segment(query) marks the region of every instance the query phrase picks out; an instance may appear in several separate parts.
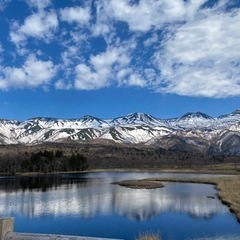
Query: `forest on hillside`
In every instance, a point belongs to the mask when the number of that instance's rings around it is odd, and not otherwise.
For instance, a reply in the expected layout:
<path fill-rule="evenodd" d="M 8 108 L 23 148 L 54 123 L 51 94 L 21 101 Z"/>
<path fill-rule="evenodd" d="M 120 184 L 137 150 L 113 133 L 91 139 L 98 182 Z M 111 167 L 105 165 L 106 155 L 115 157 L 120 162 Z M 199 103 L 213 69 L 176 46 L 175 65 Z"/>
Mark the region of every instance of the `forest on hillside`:
<path fill-rule="evenodd" d="M 35 152 L 27 152 L 26 150 L 22 156 L 13 156 L 9 157 L 9 154 L 6 158 L 2 157 L 0 161 L 0 172 L 5 173 L 8 175 L 13 175 L 16 173 L 32 173 L 30 172 L 39 173 L 47 173 L 60 172 L 79 171 L 83 171 L 88 169 L 88 165 L 87 160 L 82 154 L 78 153 L 73 153 L 69 155 L 64 154 L 63 150 L 55 150 L 57 151 L 49 150 L 45 150 L 43 151 L 42 150 Z"/>
<path fill-rule="evenodd" d="M 14 175 L 16 173 L 24 173 L 28 172 L 43 173 L 78 171 L 105 169 L 152 169 L 156 170 L 161 169 L 193 169 L 205 167 L 206 169 L 210 169 L 217 165 L 231 164 L 236 171 L 240 171 L 240 156 L 233 156 L 220 154 L 216 155 L 206 154 L 196 151 L 190 151 L 168 150 L 158 147 L 153 147 L 138 145 L 93 143 L 47 143 L 36 145 L 0 145 L 0 174 Z"/>

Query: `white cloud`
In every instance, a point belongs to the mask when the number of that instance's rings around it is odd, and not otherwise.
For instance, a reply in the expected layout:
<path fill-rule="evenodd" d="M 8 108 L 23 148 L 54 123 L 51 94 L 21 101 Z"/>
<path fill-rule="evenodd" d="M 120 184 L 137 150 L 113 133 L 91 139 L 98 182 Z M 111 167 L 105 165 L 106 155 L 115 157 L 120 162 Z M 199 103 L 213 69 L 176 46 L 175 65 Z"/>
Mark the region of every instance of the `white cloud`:
<path fill-rule="evenodd" d="M 29 36 L 41 38 L 48 37 L 51 33 L 52 30 L 56 30 L 57 26 L 58 28 L 58 24 L 57 15 L 54 13 L 48 13 L 44 14 L 38 13 L 39 14 L 34 14 L 25 19 L 24 24 L 21 28 L 20 31 L 27 36 Z"/>
<path fill-rule="evenodd" d="M 11 32 L 10 33 L 10 37 L 11 41 L 19 47 L 20 45 L 24 45 L 28 37 L 31 37 L 43 40 L 44 41 L 49 41 L 53 36 L 53 32 L 55 32 L 58 27 L 58 19 L 56 13 L 52 12 L 48 12 L 43 11 L 36 13 L 35 13 L 27 17 L 24 21 L 23 25 L 20 25 L 16 22 L 13 23 Z"/>
<path fill-rule="evenodd" d="M 118 82 L 118 86 L 133 87 L 131 86 L 138 87 L 148 87 L 148 85 L 150 82 L 150 78 L 140 71 L 133 69 L 130 67 L 126 67 L 121 69 L 116 73 L 116 77 L 115 78 Z"/>
<path fill-rule="evenodd" d="M 83 64 L 78 64 L 80 65 L 77 65 L 75 70 L 76 72 L 75 88 L 78 89 L 85 90 L 89 90 L 102 88 L 108 86 L 107 79 L 108 81 L 106 74 L 108 75 L 108 73 L 97 73 L 96 71 L 92 71 L 87 65 Z"/>
<path fill-rule="evenodd" d="M 107 37 L 110 33 L 114 34 L 115 30 L 113 29 L 111 20 L 110 20 L 106 11 L 104 1 L 97 1 L 95 2 L 96 12 L 96 20 L 94 25 L 93 23 L 92 30 L 93 36 L 97 36 L 101 35 L 105 37 Z"/>
<path fill-rule="evenodd" d="M 147 86 L 147 84 L 145 80 L 144 80 L 140 74 L 138 74 L 134 73 L 130 75 L 128 79 L 127 84 L 129 86 L 134 86 L 143 87 Z"/>
<path fill-rule="evenodd" d="M 63 90 L 68 90 L 73 88 L 71 87 L 73 87 L 71 83 L 68 83 L 62 79 L 59 80 L 54 84 L 56 89 Z"/>
<path fill-rule="evenodd" d="M 169 38 L 165 39 L 162 45 L 162 50 L 156 54 L 156 61 L 161 71 L 161 78 L 158 83 L 158 90 L 165 92 L 191 96 L 220 97 L 224 97 L 240 95 L 240 54 L 239 50 L 240 42 L 240 32 L 235 30 L 240 27 L 240 11 L 226 12 L 218 12 L 206 10 L 197 18 L 193 19 L 177 29 L 175 33 Z"/>
<path fill-rule="evenodd" d="M 0 0 L 0 11 L 3 11 L 6 7 L 11 1 L 12 0 Z"/>
<path fill-rule="evenodd" d="M 18 68 L 16 67 L 7 67 L 2 69 L 2 76 L 0 76 L 0 89 L 17 88 L 33 87 L 44 86 L 50 83 L 50 82 L 55 75 L 56 73 L 56 68 L 52 62 L 50 61 L 42 61 L 37 59 L 35 55 L 29 55 L 28 57 L 22 66 Z"/>
<path fill-rule="evenodd" d="M 91 56 L 90 61 L 94 69 L 99 72 L 105 69 L 106 69 L 110 68 L 113 64 L 116 64 L 120 66 L 124 66 L 128 64 L 130 59 L 129 58 L 126 53 L 126 49 L 122 48 L 110 48 L 112 49 L 107 49 L 107 51 L 103 53 L 93 56 Z"/>
<path fill-rule="evenodd" d="M 3 47 L 2 46 L 1 41 L 0 43 L 0 63 L 2 60 L 2 54 L 4 51 Z"/>
<path fill-rule="evenodd" d="M 148 82 L 140 72 L 130 67 L 129 68 L 131 59 L 129 55 L 129 49 L 130 46 L 121 47 L 117 48 L 110 48 L 102 53 L 91 57 L 88 65 L 82 63 L 78 65 L 75 70 L 76 73 L 75 86 L 76 89 L 90 90 L 94 89 L 98 89 L 110 86 L 129 86 L 146 87 Z"/>
<path fill-rule="evenodd" d="M 148 80 L 148 84 L 150 84 L 150 85 L 154 82 L 157 77 L 157 73 L 155 69 L 150 68 L 146 68 L 145 70 L 144 68 L 144 74 L 143 74 L 145 78 L 146 79 Z"/>
<path fill-rule="evenodd" d="M 143 43 L 145 47 L 151 47 L 151 46 L 159 41 L 159 38 L 157 33 L 154 33 L 153 35 L 146 40 L 143 42 L 145 43 Z"/>
<path fill-rule="evenodd" d="M 51 0 L 26 0 L 27 4 L 31 7 L 34 7 L 38 9 L 38 10 L 42 10 L 46 8 L 51 5 Z"/>
<path fill-rule="evenodd" d="M 195 14 L 199 9 L 207 0 L 194 0 L 190 1 L 176 0 L 173 1 L 165 0 L 158 1 L 154 0 L 139 0 L 139 3 L 131 4 L 130 0 L 119 0 L 117 1 L 113 0 L 105 1 L 105 10 L 108 15 L 116 20 L 126 22 L 132 31 L 148 31 L 152 28 L 161 29 L 165 24 L 178 22 L 183 21 L 188 18 L 195 15 Z"/>
<path fill-rule="evenodd" d="M 106 24 L 102 23 L 98 23 L 96 24 L 92 27 L 93 35 L 94 36 L 103 35 L 103 36 L 109 33 L 110 31 L 110 26 Z"/>
<path fill-rule="evenodd" d="M 3 60 L 2 54 L 4 51 L 4 50 L 0 41 L 0 64 Z M 1 72 L 1 67 L 0 70 Z"/>
<path fill-rule="evenodd" d="M 118 84 L 119 86 L 126 85 L 127 83 L 128 76 L 132 73 L 132 69 L 130 67 L 126 67 L 126 68 L 121 69 L 117 72 L 116 77 L 117 81 L 118 79 Z"/>
<path fill-rule="evenodd" d="M 63 9 L 62 8 L 60 12 L 61 18 L 61 20 L 70 23 L 87 24 L 90 20 L 91 16 L 90 14 L 90 10 L 89 8 L 75 7 L 67 7 Z"/>
<path fill-rule="evenodd" d="M 210 5 L 208 0 L 140 0 L 136 1 L 128 0 L 98 0 L 85 2 L 81 5 L 58 9 L 53 9 L 55 2 L 50 0 L 25 0 L 33 13 L 24 19 L 10 21 L 10 39 L 17 47 L 18 56 L 16 56 L 15 63 L 19 62 L 17 58 L 39 50 L 39 57 L 50 55 L 50 58 L 59 59 L 59 79 L 55 84 L 56 89 L 69 89 L 73 88 L 89 90 L 102 88 L 110 86 L 137 86 L 155 89 L 161 93 L 172 93 L 190 96 L 219 97 L 240 96 L 240 79 L 240 31 L 238 31 L 240 24 L 240 10 L 239 6 L 234 9 L 234 1 L 220 0 L 212 1 Z M 46 62 L 38 60 L 36 56 L 30 55 L 22 66 L 2 69 L 0 88 L 5 88 L 35 85 L 30 79 L 27 66 L 34 66 L 28 62 L 38 63 L 45 73 L 52 71 L 54 76 L 56 69 L 51 61 Z M 52 78 L 42 77 L 35 81 L 36 86 L 48 84 Z M 52 47 L 52 53 L 44 48 L 40 41 L 47 43 Z M 0 0 L 0 6 L 6 6 L 7 1 Z M 3 50 L 0 43 L 0 54 Z M 59 25 L 58 19 L 62 21 Z M 59 55 L 51 56 L 53 53 Z"/>
<path fill-rule="evenodd" d="M 112 82 L 117 73 L 123 68 L 124 68 L 129 64 L 130 60 L 129 56 L 126 53 L 126 49 L 122 48 L 111 48 L 106 50 L 106 52 L 101 53 L 97 55 L 90 57 L 89 66 L 82 63 L 76 66 L 76 74 L 75 87 L 78 89 L 84 89 L 86 90 L 97 89 L 109 86 Z"/>
<path fill-rule="evenodd" d="M 78 53 L 78 49 L 77 46 L 69 46 L 65 51 L 61 53 L 61 57 L 64 65 L 64 67 L 66 67 L 73 64 L 75 59 L 74 59 Z"/>

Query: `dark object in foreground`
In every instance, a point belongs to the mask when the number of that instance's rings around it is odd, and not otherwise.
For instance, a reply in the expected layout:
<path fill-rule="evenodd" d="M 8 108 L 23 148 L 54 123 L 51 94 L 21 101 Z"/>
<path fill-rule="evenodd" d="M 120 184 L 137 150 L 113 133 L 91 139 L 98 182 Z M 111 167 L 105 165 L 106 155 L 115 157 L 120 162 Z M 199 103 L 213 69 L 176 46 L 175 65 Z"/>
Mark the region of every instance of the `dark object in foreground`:
<path fill-rule="evenodd" d="M 112 184 L 117 184 L 121 186 L 136 189 L 150 189 L 161 188 L 165 186 L 160 182 L 158 181 L 154 181 L 142 179 L 143 180 L 127 180 L 119 182 L 115 182 Z"/>

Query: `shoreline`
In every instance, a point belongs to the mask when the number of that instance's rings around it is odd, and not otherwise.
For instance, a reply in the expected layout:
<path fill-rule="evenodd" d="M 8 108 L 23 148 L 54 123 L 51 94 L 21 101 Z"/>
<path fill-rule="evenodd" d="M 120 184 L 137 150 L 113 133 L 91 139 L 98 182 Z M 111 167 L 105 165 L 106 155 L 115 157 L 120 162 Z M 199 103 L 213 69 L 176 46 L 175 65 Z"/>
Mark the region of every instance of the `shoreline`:
<path fill-rule="evenodd" d="M 194 169 L 90 169 L 92 170 L 80 171 L 63 172 L 45 173 L 32 172 L 28 173 L 17 173 L 13 176 L 20 177 L 28 177 L 47 176 L 51 176 L 65 174 L 81 174 L 103 172 L 140 172 L 161 173 L 186 174 L 198 174 L 223 175 L 225 176 L 203 177 L 196 177 L 184 178 L 180 176 L 176 178 L 172 177 L 161 177 L 141 179 L 141 187 L 146 186 L 143 180 L 153 183 L 157 187 L 159 182 L 175 182 L 190 183 L 211 184 L 215 186 L 218 192 L 218 197 L 221 202 L 228 207 L 230 211 L 235 215 L 240 224 L 240 176 L 239 172 L 224 170 L 219 171 Z M 117 182 L 114 184 L 118 184 L 121 182 Z M 138 187 L 136 183 L 134 187 Z M 151 188 L 151 186 L 148 187 Z"/>
<path fill-rule="evenodd" d="M 105 172 L 142 172 L 157 173 L 161 173 L 192 174 L 200 174 L 221 175 L 230 175 L 234 176 L 236 175 L 240 175 L 240 171 L 228 170 L 222 170 L 214 169 L 210 170 L 202 169 L 180 169 L 182 168 L 176 169 L 165 169 L 147 168 L 143 169 L 137 168 L 114 168 L 110 169 L 108 168 L 105 168 L 101 169 L 92 169 L 81 171 L 69 171 L 49 172 L 27 172 L 21 173 L 23 172 L 17 172 L 13 175 L 7 175 L 3 173 L 0 173 L 0 177 L 2 176 L 6 177 L 7 176 L 40 176 L 51 175 L 72 174 L 92 173 Z"/>
<path fill-rule="evenodd" d="M 145 180 L 147 185 L 147 183 L 168 182 L 172 182 L 189 183 L 210 184 L 215 186 L 217 191 L 218 191 L 217 195 L 219 200 L 225 205 L 229 208 L 230 212 L 234 214 L 237 219 L 237 220 L 240 224 L 240 176 L 238 175 L 234 175 L 230 176 L 226 176 L 218 177 L 210 178 L 212 177 L 206 178 L 185 178 L 177 177 L 179 178 L 169 177 L 163 177 L 140 179 L 141 185 L 140 183 L 139 187 L 144 186 L 144 182 Z M 121 186 L 128 187 L 128 186 L 124 186 L 124 183 L 127 182 L 129 186 L 132 183 L 136 187 L 139 180 L 126 180 L 124 181 L 117 182 L 114 184 L 118 184 Z"/>

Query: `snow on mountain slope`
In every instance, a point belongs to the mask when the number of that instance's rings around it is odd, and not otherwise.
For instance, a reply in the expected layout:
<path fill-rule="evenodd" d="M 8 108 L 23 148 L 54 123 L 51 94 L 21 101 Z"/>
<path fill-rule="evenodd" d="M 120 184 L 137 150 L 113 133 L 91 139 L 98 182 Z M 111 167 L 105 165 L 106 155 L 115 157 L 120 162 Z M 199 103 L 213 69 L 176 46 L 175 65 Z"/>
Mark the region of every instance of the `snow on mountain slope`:
<path fill-rule="evenodd" d="M 115 126 L 121 125 L 136 124 L 141 124 L 153 126 L 155 125 L 158 126 L 166 126 L 168 125 L 166 120 L 162 120 L 154 117 L 148 114 L 142 113 L 132 113 L 134 114 L 129 114 L 123 117 L 114 118 L 114 119 L 109 121 L 109 124 Z"/>
<path fill-rule="evenodd" d="M 167 135 L 172 131 L 168 129 L 167 128 L 155 126 L 141 125 L 134 124 L 130 125 L 131 124 L 127 125 L 121 125 L 114 127 L 109 128 L 108 131 L 104 132 L 105 133 L 101 135 L 101 138 L 105 139 L 114 140 L 117 142 L 138 143 L 144 143 L 154 138 L 162 136 Z"/>
<path fill-rule="evenodd" d="M 167 119 L 160 119 L 144 113 L 137 113 L 129 114 L 125 116 L 112 119 L 101 119 L 91 116 L 87 116 L 77 119 L 36 118 L 33 118 L 22 122 L 7 120 L 0 120 L 0 144 L 14 144 L 18 143 L 29 144 L 36 144 L 44 142 L 52 142 L 68 140 L 79 141 L 84 141 L 98 139 L 106 139 L 121 143 L 143 143 L 149 145 L 163 146 L 166 148 L 181 149 L 197 149 L 204 151 L 240 153 L 239 139 L 240 133 L 240 109 L 238 109 L 230 114 L 221 116 L 217 118 L 213 118 L 201 112 L 192 113 L 188 113 L 179 118 Z"/>
<path fill-rule="evenodd" d="M 15 142 L 16 134 L 16 130 L 21 122 L 13 120 L 8 120 L 2 119 L 0 121 L 0 142 L 1 144 L 8 143 L 6 144 L 17 143 L 17 141 Z"/>
<path fill-rule="evenodd" d="M 106 121 L 90 116 L 84 116 L 84 117 L 77 119 L 66 119 L 46 118 L 34 118 L 28 120 L 28 121 L 21 123 L 23 124 L 22 126 L 26 129 L 31 128 L 31 126 L 35 126 L 37 125 L 41 128 L 47 129 L 50 128 L 59 129 L 63 129 L 70 128 L 75 129 L 94 128 L 99 128 L 108 127 L 109 125 Z"/>

